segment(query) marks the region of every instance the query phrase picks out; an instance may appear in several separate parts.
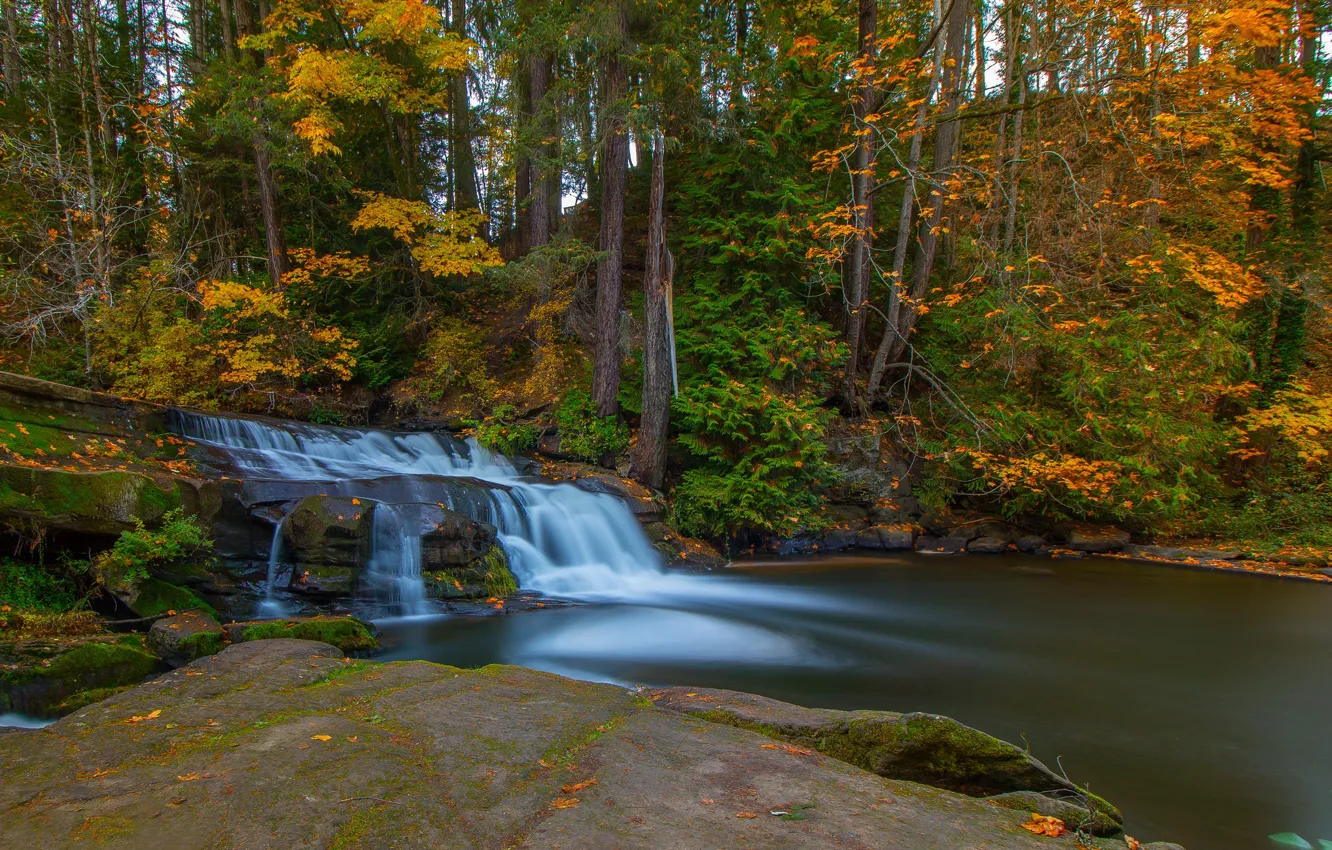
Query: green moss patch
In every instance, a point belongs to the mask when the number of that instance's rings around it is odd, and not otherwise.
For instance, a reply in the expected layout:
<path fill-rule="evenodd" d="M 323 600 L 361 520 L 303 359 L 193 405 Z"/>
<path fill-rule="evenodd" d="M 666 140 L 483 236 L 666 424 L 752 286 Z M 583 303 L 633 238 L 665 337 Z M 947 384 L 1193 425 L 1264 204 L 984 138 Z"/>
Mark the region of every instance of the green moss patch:
<path fill-rule="evenodd" d="M 4 654 L 17 662 L 12 668 L 0 672 L 0 710 L 13 710 L 37 716 L 53 716 L 107 696 L 109 690 L 137 684 L 160 668 L 160 660 L 143 649 L 142 641 L 130 642 L 95 639 L 72 645 L 12 645 Z"/>
<path fill-rule="evenodd" d="M 351 617 L 320 617 L 311 619 L 273 621 L 231 626 L 234 641 L 239 642 L 268 639 L 293 639 L 318 641 L 330 644 L 347 654 L 374 652 L 379 648 L 378 642 L 363 622 Z"/>
<path fill-rule="evenodd" d="M 133 606 L 134 612 L 143 617 L 151 617 L 173 610 L 179 612 L 197 609 L 216 618 L 218 614 L 214 608 L 190 590 L 155 579 L 149 578 L 141 581 Z"/>

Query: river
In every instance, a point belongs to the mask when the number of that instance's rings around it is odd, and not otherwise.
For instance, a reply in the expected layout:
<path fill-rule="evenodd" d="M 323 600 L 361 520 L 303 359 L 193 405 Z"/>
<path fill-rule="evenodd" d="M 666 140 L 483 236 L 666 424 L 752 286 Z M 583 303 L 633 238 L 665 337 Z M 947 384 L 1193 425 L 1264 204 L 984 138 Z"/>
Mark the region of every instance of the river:
<path fill-rule="evenodd" d="M 850 555 L 748 562 L 709 576 L 666 576 L 632 587 L 621 587 L 581 606 L 481 618 L 430 618 L 382 622 L 387 657 L 473 666 L 496 662 L 529 666 L 580 678 L 629 684 L 714 686 L 749 691 L 813 707 L 935 711 L 1017 744 L 1123 808 L 1130 833 L 1141 840 L 1175 840 L 1191 850 L 1246 850 L 1271 846 L 1267 834 L 1293 831 L 1311 840 L 1332 837 L 1332 595 L 1322 586 L 1096 559 L 1062 561 L 1020 556 L 911 556 Z"/>

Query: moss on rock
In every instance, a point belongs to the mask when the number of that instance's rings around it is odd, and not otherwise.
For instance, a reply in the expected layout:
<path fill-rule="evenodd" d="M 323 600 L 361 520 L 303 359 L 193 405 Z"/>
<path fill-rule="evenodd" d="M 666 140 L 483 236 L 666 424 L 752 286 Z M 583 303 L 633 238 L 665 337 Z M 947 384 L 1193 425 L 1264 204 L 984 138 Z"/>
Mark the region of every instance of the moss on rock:
<path fill-rule="evenodd" d="M 62 644 L 27 642 L 0 647 L 0 656 L 6 663 L 0 671 L 0 711 L 16 711 L 36 716 L 54 716 L 72 706 L 102 698 L 95 695 L 80 700 L 80 692 L 101 691 L 137 684 L 160 668 L 160 660 L 143 648 L 142 638 L 127 636 L 130 640 L 97 638 Z"/>
<path fill-rule="evenodd" d="M 268 639 L 295 639 L 317 641 L 330 644 L 349 655 L 373 652 L 379 648 L 378 642 L 364 622 L 352 617 L 317 617 L 305 619 L 265 621 L 229 624 L 226 628 L 228 635 L 233 644 Z"/>
<path fill-rule="evenodd" d="M 173 610 L 177 611 L 198 610 L 217 618 L 217 611 L 210 605 L 190 590 L 148 577 L 139 582 L 131 606 L 140 617 L 151 617 Z"/>

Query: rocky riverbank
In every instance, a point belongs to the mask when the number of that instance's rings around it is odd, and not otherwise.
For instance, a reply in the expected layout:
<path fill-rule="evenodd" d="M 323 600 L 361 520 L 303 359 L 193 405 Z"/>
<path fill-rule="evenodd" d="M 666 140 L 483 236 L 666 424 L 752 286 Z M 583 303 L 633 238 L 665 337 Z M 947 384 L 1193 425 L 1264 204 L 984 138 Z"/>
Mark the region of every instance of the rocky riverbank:
<path fill-rule="evenodd" d="M 61 846 L 84 840 L 106 847 L 271 847 L 670 847 L 1025 848 L 1091 847 L 1128 850 L 1125 840 L 1088 835 L 1116 830 L 1114 808 L 1070 785 L 1017 749 L 942 717 L 883 713 L 814 711 L 741 694 L 680 689 L 639 693 L 509 666 L 466 670 L 422 662 L 379 664 L 351 659 L 324 643 L 277 639 L 245 642 L 78 711 L 44 730 L 0 733 L 0 845 Z M 1042 810 L 1089 814 L 1086 830 L 1045 837 L 1024 828 Z"/>

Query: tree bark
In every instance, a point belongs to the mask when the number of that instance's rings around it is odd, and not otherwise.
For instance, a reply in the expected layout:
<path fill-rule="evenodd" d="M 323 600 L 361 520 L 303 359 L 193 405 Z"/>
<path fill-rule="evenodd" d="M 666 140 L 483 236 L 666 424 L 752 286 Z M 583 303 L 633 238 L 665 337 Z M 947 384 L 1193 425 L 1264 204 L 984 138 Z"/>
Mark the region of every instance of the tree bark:
<path fill-rule="evenodd" d="M 622 101 L 627 89 L 627 72 L 620 53 L 627 28 L 624 8 L 618 5 L 615 11 L 619 43 L 610 51 L 603 65 L 602 102 L 603 132 L 607 151 L 603 169 L 600 235 L 600 246 L 603 256 L 597 267 L 596 347 L 594 365 L 593 398 L 601 417 L 618 414 L 621 367 L 620 319 L 622 296 L 622 260 L 623 220 L 628 157 L 628 129 Z"/>
<path fill-rule="evenodd" d="M 667 312 L 667 290 L 671 282 L 673 264 L 665 242 L 664 217 L 664 141 L 658 132 L 653 139 L 653 154 L 649 209 L 648 242 L 643 282 L 644 314 L 642 418 L 634 460 L 635 478 L 647 486 L 660 489 L 665 478 L 666 449 L 669 426 L 669 410 L 672 385 L 669 332 Z"/>
<path fill-rule="evenodd" d="M 472 129 L 467 72 L 464 68 L 450 80 L 452 136 L 450 140 L 450 151 L 451 181 L 454 192 L 454 209 L 479 209 L 479 197 L 477 187 L 475 157 L 472 148 Z M 466 38 L 466 0 L 451 0 L 451 29 L 460 38 Z"/>
<path fill-rule="evenodd" d="M 872 252 L 874 219 L 873 176 L 875 157 L 873 132 L 864 119 L 875 111 L 875 91 L 873 83 L 873 66 L 876 56 L 877 0 L 859 0 L 858 30 L 860 58 L 865 81 L 856 110 L 856 127 L 857 139 L 853 162 L 852 187 L 852 222 L 856 230 L 849 248 L 847 284 L 850 288 L 849 306 L 845 335 L 849 351 L 844 373 L 843 395 L 848 409 L 855 408 L 862 339 L 872 273 Z"/>
<path fill-rule="evenodd" d="M 22 81 L 22 74 L 20 56 L 18 48 L 18 39 L 17 16 L 15 5 L 16 0 L 0 0 L 3 4 L 4 37 L 3 56 L 3 72 L 6 88 L 11 95 L 17 95 Z"/>
<path fill-rule="evenodd" d="M 551 231 L 550 222 L 549 139 L 550 135 L 549 116 L 551 105 L 547 102 L 550 85 L 551 60 L 549 55 L 543 52 L 530 57 L 529 75 L 534 129 L 537 139 L 533 146 L 535 154 L 531 176 L 531 194 L 528 207 L 529 225 L 528 243 L 532 249 L 548 243 Z"/>
<path fill-rule="evenodd" d="M 263 129 L 261 116 L 256 115 L 251 141 L 259 188 L 261 212 L 263 217 L 270 278 L 275 289 L 283 289 L 283 277 L 289 269 L 289 264 L 276 182 L 272 169 L 266 134 Z"/>
<path fill-rule="evenodd" d="M 943 112 L 936 124 L 933 167 L 936 185 L 931 191 L 929 205 L 920 225 L 912 272 L 911 303 L 900 312 L 895 339 L 887 360 L 898 360 L 905 349 L 918 317 L 917 305 L 923 303 L 936 257 L 946 198 L 946 188 L 943 184 L 952 169 L 961 123 L 952 119 L 960 106 L 965 31 L 970 18 L 971 0 L 953 0 L 946 23 L 946 42 L 939 95 L 945 99 Z"/>

